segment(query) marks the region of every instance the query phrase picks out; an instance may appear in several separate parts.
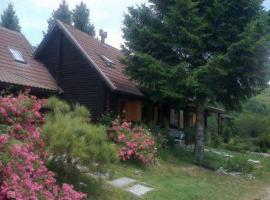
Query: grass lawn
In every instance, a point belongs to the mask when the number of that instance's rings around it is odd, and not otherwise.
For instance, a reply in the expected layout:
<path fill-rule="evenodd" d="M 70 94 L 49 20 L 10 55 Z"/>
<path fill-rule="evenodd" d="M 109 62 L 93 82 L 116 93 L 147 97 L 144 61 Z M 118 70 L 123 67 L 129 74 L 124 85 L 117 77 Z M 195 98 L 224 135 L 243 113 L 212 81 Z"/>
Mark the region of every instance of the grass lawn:
<path fill-rule="evenodd" d="M 259 177 L 254 180 L 249 180 L 243 177 L 235 177 L 222 175 L 217 172 L 198 167 L 193 164 L 193 155 L 189 153 L 185 153 L 176 150 L 169 153 L 165 152 L 161 153 L 160 158 L 157 165 L 142 168 L 142 167 L 130 164 L 114 164 L 110 166 L 110 169 L 113 173 L 111 179 L 127 176 L 148 184 L 154 187 L 156 189 L 144 196 L 144 199 L 153 200 L 233 200 L 252 200 L 259 199 L 264 191 L 265 188 L 268 184 L 266 176 L 270 177 L 269 170 L 270 163 L 269 158 L 260 158 L 263 164 L 262 168 L 254 170 L 254 174 Z M 96 199 L 128 200 L 139 199 L 125 192 L 107 187 L 104 192 L 100 192 Z M 245 156 L 250 159 L 250 155 L 237 153 L 232 154 L 239 154 L 236 156 Z M 258 156 L 252 156 L 252 158 L 258 160 Z"/>

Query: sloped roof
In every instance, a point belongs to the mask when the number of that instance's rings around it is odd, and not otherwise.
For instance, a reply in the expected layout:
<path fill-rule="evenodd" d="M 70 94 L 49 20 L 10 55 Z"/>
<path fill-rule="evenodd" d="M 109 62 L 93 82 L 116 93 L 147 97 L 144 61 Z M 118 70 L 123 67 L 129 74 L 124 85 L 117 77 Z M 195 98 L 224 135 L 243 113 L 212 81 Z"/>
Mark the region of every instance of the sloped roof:
<path fill-rule="evenodd" d="M 0 27 L 0 82 L 36 88 L 55 91 L 59 90 L 59 89 L 55 81 L 44 65 L 40 62 L 34 59 L 33 54 L 33 50 L 30 44 L 24 36 L 23 34 Z M 26 63 L 20 63 L 14 60 L 9 48 L 15 49 L 21 53 Z"/>
<path fill-rule="evenodd" d="M 119 62 L 119 58 L 123 56 L 121 51 L 111 46 L 106 44 L 102 44 L 99 40 L 77 29 L 72 26 L 65 24 L 59 21 L 58 20 L 55 26 L 62 30 L 64 34 L 79 50 L 84 57 L 88 60 L 90 64 L 94 66 L 98 72 L 110 88 L 114 91 L 118 91 L 135 95 L 140 96 L 144 96 L 138 88 L 137 88 L 135 83 L 130 80 L 124 73 L 125 66 Z M 109 60 L 113 61 L 114 65 L 110 67 L 102 57 L 103 56 L 107 57 Z M 41 44 L 37 51 L 39 52 L 44 44 Z M 46 37 L 45 39 L 42 43 L 46 41 Z"/>

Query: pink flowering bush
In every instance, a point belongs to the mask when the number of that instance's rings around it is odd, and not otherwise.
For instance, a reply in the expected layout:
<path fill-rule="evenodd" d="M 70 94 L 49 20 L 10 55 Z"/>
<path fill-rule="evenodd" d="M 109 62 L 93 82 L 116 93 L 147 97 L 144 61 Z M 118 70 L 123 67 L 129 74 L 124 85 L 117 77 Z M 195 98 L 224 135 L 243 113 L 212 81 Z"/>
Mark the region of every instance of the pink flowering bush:
<path fill-rule="evenodd" d="M 49 171 L 46 167 L 44 161 L 48 159 L 48 155 L 44 150 L 44 143 L 40 135 L 39 126 L 45 121 L 40 111 L 44 102 L 34 96 L 26 94 L 21 94 L 16 97 L 12 96 L 0 97 L 0 181 L 0 199 L 7 200 L 11 199 L 22 200 L 34 200 L 38 199 L 55 200 L 80 200 L 86 198 L 85 194 L 75 191 L 71 185 L 64 184 L 60 188 L 56 183 L 53 172 Z"/>
<path fill-rule="evenodd" d="M 154 162 L 155 161 L 156 151 L 156 143 L 152 136 L 150 134 L 145 128 L 138 126 L 132 127 L 132 124 L 128 122 L 123 122 L 121 123 L 119 119 L 115 119 L 111 128 L 108 132 L 108 135 L 111 140 L 120 145 L 120 148 L 118 152 L 119 159 L 122 161 L 132 160 L 136 160 L 146 165 L 146 164 L 150 164 Z"/>

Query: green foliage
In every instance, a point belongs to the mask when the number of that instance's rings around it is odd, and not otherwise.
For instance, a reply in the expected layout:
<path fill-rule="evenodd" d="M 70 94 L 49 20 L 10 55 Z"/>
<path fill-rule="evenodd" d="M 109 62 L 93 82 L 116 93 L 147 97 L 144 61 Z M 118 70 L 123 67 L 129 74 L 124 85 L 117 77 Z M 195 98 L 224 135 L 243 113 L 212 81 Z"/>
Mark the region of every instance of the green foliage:
<path fill-rule="evenodd" d="M 92 36 L 95 36 L 95 30 L 94 25 L 90 23 L 89 18 L 90 12 L 86 5 L 82 2 L 78 5 L 76 5 L 76 7 L 73 11 L 72 20 L 73 18 L 74 25 L 76 28 Z"/>
<path fill-rule="evenodd" d="M 225 120 L 224 124 L 223 122 L 222 134 L 223 138 L 223 142 L 228 143 L 231 137 L 234 135 L 235 131 L 235 127 L 233 121 L 229 120 L 231 121 Z"/>
<path fill-rule="evenodd" d="M 158 151 L 162 149 L 165 149 L 169 147 L 174 146 L 174 144 L 175 144 L 173 139 L 169 134 L 169 128 L 165 126 L 166 127 L 162 128 L 158 125 L 152 122 L 153 123 L 148 124 L 148 126 L 146 128 L 147 130 L 148 128 L 152 136 L 156 139 L 157 147 Z"/>
<path fill-rule="evenodd" d="M 268 82 L 269 72 L 267 67 L 268 56 L 269 26 L 268 15 L 262 9 L 262 1 L 225 1 L 191 1 L 174 0 L 163 2 L 152 0 L 153 6 L 148 6 L 143 5 L 129 8 L 129 13 L 125 15 L 123 33 L 127 41 L 125 51 L 127 58 L 123 61 L 128 65 L 127 73 L 142 86 L 153 100 L 165 101 L 168 99 L 176 101 L 191 98 L 203 104 L 210 98 L 230 108 L 238 108 L 241 102 L 258 92 L 260 88 L 265 88 Z"/>
<path fill-rule="evenodd" d="M 253 164 L 248 162 L 246 159 L 238 157 L 226 157 L 210 153 L 206 155 L 206 158 L 203 165 L 204 166 L 211 169 L 216 170 L 217 170 L 222 167 L 225 170 L 229 172 L 235 172 L 248 173 L 252 172 L 255 168 Z"/>
<path fill-rule="evenodd" d="M 257 96 L 252 98 L 243 105 L 243 109 L 241 112 L 231 113 L 231 115 L 233 118 L 231 122 L 227 124 L 224 124 L 223 133 L 224 139 L 228 138 L 229 139 L 224 141 L 229 143 L 223 146 L 231 150 L 238 151 L 252 151 L 265 152 L 269 151 L 270 146 L 268 144 L 268 137 L 269 123 L 270 117 L 269 119 L 270 109 L 270 90 L 266 89 L 261 94 Z"/>
<path fill-rule="evenodd" d="M 266 104 L 266 103 L 263 102 L 256 98 L 254 98 L 250 99 L 245 105 L 244 103 L 244 110 L 245 110 L 252 113 L 260 115 L 267 115 L 270 111 Z"/>
<path fill-rule="evenodd" d="M 267 87 L 269 79 L 270 15 L 263 9 L 262 0 L 248 0 L 244 1 L 226 0 L 207 1 L 191 0 L 172 0 L 166 1 L 152 0 L 149 6 L 143 5 L 129 8 L 129 12 L 125 15 L 123 32 L 126 42 L 123 48 L 126 57 L 122 62 L 127 65 L 126 73 L 144 89 L 146 95 L 156 102 L 165 103 L 171 102 L 175 103 L 191 101 L 197 106 L 197 114 L 203 115 L 207 102 L 212 101 L 230 109 L 239 109 L 242 102 L 255 95 L 263 89 Z M 196 153 L 198 158 L 203 159 L 203 130 L 197 129 Z M 203 125 L 203 120 L 197 120 L 197 124 Z"/>
<path fill-rule="evenodd" d="M 267 152 L 270 148 L 270 130 L 268 129 L 265 133 L 261 134 L 256 140 L 256 145 L 259 146 L 261 151 L 263 152 Z"/>
<path fill-rule="evenodd" d="M 221 127 L 220 133 L 218 133 L 218 123 L 217 116 L 215 115 L 213 115 L 207 118 L 207 133 L 206 144 L 208 145 L 216 148 L 222 146 L 223 143 L 228 143 L 231 137 L 233 137 L 233 136 L 235 132 L 235 127 L 233 122 L 232 119 L 224 119 L 222 123 L 220 129 Z"/>
<path fill-rule="evenodd" d="M 249 150 L 252 150 L 252 145 L 251 140 L 250 142 L 247 138 L 239 137 L 234 137 L 230 139 L 229 143 L 224 145 L 225 147 L 226 148 L 233 151 L 245 152 Z"/>
<path fill-rule="evenodd" d="M 0 25 L 11 30 L 19 32 L 21 31 L 21 28 L 19 24 L 19 20 L 15 12 L 14 7 L 12 3 L 9 3 L 7 9 L 3 11 L 3 14 L 1 16 L 1 21 Z"/>
<path fill-rule="evenodd" d="M 259 115 L 254 113 L 242 112 L 234 121 L 235 129 L 236 133 L 243 137 L 257 137 L 261 134 L 266 131 L 269 125 L 268 123 L 269 119 L 268 117 Z"/>
<path fill-rule="evenodd" d="M 48 23 L 48 31 L 51 30 L 57 19 L 67 24 L 72 25 L 78 29 L 92 36 L 95 36 L 95 30 L 94 25 L 90 23 L 90 19 L 89 18 L 90 12 L 86 4 L 82 2 L 78 5 L 76 5 L 75 9 L 72 11 L 69 10 L 69 7 L 66 1 L 67 0 L 62 0 L 61 4 L 59 5 L 58 9 L 53 11 L 52 14 L 51 18 L 49 18 Z"/>
<path fill-rule="evenodd" d="M 51 110 L 46 117 L 46 122 L 42 127 L 42 132 L 48 151 L 52 157 L 50 166 L 54 167 L 58 165 L 58 169 L 51 169 L 62 173 L 60 177 L 68 179 L 64 181 L 77 179 L 74 173 L 82 166 L 92 169 L 102 170 L 102 167 L 116 159 L 116 151 L 114 146 L 107 139 L 105 131 L 105 127 L 90 123 L 90 113 L 85 107 L 78 105 L 71 107 L 65 102 L 61 101 L 54 97 L 48 99 L 46 107 Z"/>
<path fill-rule="evenodd" d="M 52 15 L 50 19 L 49 17 L 48 24 L 48 32 L 49 32 L 55 23 L 57 19 L 67 24 L 71 24 L 72 20 L 71 22 L 72 13 L 69 9 L 69 7 L 67 3 L 66 4 L 66 0 L 62 0 L 61 4 L 59 5 L 58 9 L 54 10 L 52 13 Z"/>
<path fill-rule="evenodd" d="M 108 113 L 103 114 L 99 120 L 99 124 L 100 123 L 103 125 L 107 126 L 111 126 L 112 124 L 112 123 L 117 116 L 112 112 L 108 112 Z"/>
<path fill-rule="evenodd" d="M 209 146 L 216 147 L 214 148 L 220 147 L 223 142 L 223 139 L 220 135 L 216 134 L 211 134 L 211 141 L 209 145 Z"/>

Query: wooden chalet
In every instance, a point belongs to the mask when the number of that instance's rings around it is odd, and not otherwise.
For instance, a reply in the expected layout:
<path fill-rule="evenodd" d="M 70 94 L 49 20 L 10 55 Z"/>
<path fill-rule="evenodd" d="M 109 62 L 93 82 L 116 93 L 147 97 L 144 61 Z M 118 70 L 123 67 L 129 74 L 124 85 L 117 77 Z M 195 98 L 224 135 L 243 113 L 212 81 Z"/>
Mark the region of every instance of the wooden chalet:
<path fill-rule="evenodd" d="M 78 30 L 72 26 L 57 21 L 57 22 L 38 47 L 34 53 L 30 44 L 22 34 L 2 28 L 0 28 L 0 85 L 2 89 L 8 86 L 12 86 L 14 90 L 29 86 L 37 96 L 42 96 L 57 95 L 66 101 L 80 103 L 90 109 L 93 119 L 96 120 L 109 111 L 120 115 L 124 110 L 126 119 L 130 121 L 141 121 L 139 120 L 152 121 L 162 124 L 167 121 L 172 128 L 180 130 L 195 126 L 196 120 L 196 115 L 192 106 L 170 105 L 154 105 L 149 102 L 137 86 L 124 74 L 125 66 L 118 61 L 123 55 L 121 51 L 85 33 Z M 225 112 L 219 109 L 208 107 L 205 119 L 210 113 L 216 113 L 220 124 L 225 116 Z"/>
<path fill-rule="evenodd" d="M 125 109 L 127 119 L 131 121 L 141 121 L 142 100 L 144 96 L 134 83 L 128 79 L 128 77 L 124 75 L 123 71 L 125 67 L 119 62 L 119 58 L 123 56 L 119 50 L 104 43 L 102 43 L 97 39 L 90 36 L 89 35 L 59 21 L 55 25 L 38 47 L 35 53 L 35 58 L 44 63 L 58 84 L 63 90 L 62 98 L 71 102 L 77 102 L 86 106 L 90 109 L 94 119 L 99 118 L 105 111 L 112 111 L 116 113 L 120 113 Z"/>

